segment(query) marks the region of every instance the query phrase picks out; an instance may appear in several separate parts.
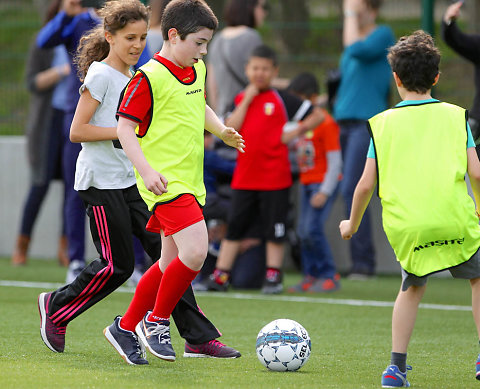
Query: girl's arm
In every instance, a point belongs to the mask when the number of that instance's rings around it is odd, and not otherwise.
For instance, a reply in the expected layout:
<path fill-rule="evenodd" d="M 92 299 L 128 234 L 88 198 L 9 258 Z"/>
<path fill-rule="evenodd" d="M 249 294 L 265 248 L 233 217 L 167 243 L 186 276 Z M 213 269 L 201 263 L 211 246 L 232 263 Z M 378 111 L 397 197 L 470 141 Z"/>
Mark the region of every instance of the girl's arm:
<path fill-rule="evenodd" d="M 339 226 L 342 238 L 346 240 L 350 239 L 354 233 L 356 233 L 361 222 L 364 213 L 368 205 L 376 185 L 377 179 L 376 160 L 372 158 L 367 158 L 363 173 L 355 189 L 351 211 L 349 220 L 342 220 Z"/>
<path fill-rule="evenodd" d="M 117 130 L 118 138 L 127 156 L 135 167 L 142 178 L 147 189 L 156 195 L 160 195 L 167 192 L 167 187 L 168 181 L 164 176 L 152 168 L 145 157 L 136 137 L 135 130 L 138 124 L 138 123 L 120 116 L 118 123 Z"/>
<path fill-rule="evenodd" d="M 89 124 L 92 117 L 100 103 L 92 97 L 88 89 L 84 89 L 80 97 L 70 129 L 70 140 L 74 143 L 112 140 L 117 139 L 117 132 L 115 127 L 102 127 Z"/>
<path fill-rule="evenodd" d="M 234 128 L 230 127 L 226 127 L 220 120 L 213 110 L 206 104 L 205 121 L 205 129 L 219 138 L 225 143 L 243 153 L 245 145 L 243 138 Z"/>

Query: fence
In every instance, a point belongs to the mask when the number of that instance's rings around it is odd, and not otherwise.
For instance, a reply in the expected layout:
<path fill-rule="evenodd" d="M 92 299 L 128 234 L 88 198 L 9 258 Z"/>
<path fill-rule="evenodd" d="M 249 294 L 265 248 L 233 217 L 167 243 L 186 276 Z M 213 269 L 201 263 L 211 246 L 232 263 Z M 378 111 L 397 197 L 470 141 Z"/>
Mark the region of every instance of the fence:
<path fill-rule="evenodd" d="M 270 0 L 271 10 L 267 23 L 261 30 L 264 40 L 278 51 L 281 61 L 281 76 L 290 77 L 302 70 L 314 71 L 323 83 L 327 70 L 336 68 L 341 48 L 341 1 L 321 0 Z M 37 30 L 41 27 L 42 17 L 41 10 L 45 10 L 49 0 L 3 0 L 0 4 L 0 80 L 0 135 L 23 135 L 28 105 L 28 94 L 24 85 L 24 70 L 27 51 Z M 450 51 L 439 38 L 438 42 L 445 55 L 442 65 L 442 81 L 436 92 L 440 98 L 468 107 L 473 98 L 472 67 Z M 391 25 L 398 37 L 420 27 L 422 0 L 386 0 L 381 13 L 381 20 Z M 467 3 L 468 10 L 465 27 L 475 27 L 479 0 Z M 437 0 L 435 8 L 435 21 L 439 21 L 450 0 Z M 224 0 L 211 0 L 212 6 L 220 16 Z"/>

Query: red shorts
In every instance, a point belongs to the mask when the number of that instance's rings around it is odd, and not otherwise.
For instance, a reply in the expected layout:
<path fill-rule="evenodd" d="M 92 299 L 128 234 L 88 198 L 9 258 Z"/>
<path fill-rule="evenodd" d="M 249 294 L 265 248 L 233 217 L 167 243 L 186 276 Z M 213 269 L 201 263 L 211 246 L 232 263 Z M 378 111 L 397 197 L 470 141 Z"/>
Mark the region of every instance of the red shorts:
<path fill-rule="evenodd" d="M 146 230 L 151 232 L 158 233 L 163 230 L 165 236 L 171 235 L 179 231 L 204 219 L 202 209 L 193 195 L 187 194 L 186 195 L 182 195 L 170 202 L 162 204 L 158 204 L 155 208 L 153 214 L 150 218 L 146 226 Z"/>

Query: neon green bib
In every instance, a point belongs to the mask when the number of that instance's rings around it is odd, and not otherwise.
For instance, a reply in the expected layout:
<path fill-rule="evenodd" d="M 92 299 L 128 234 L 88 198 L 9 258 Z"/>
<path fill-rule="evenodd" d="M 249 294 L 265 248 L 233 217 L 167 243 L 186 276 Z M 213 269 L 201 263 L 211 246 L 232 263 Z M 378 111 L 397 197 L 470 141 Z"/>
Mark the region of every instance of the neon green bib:
<path fill-rule="evenodd" d="M 205 204 L 206 191 L 203 180 L 204 139 L 205 109 L 206 105 L 204 91 L 206 73 L 205 64 L 201 61 L 194 66 L 196 76 L 194 82 L 190 84 L 185 84 L 179 81 L 164 65 L 153 59 L 139 69 L 147 78 L 151 89 L 153 109 L 151 122 L 144 136 L 138 138 L 141 147 L 145 156 L 152 167 L 166 177 L 168 181 L 168 192 L 158 196 L 147 190 L 142 179 L 136 171 L 137 183 L 140 193 L 151 211 L 155 204 L 168 202 L 185 193 L 193 194 L 201 205 Z"/>
<path fill-rule="evenodd" d="M 383 226 L 389 241 L 403 269 L 418 276 L 422 276 L 460 264 L 468 260 L 480 246 L 480 227 L 475 212 L 475 205 L 468 193 L 464 178 L 467 170 L 466 143 L 467 145 L 466 114 L 464 109 L 454 105 L 438 102 L 424 104 L 398 107 L 382 112 L 369 120 L 369 125 L 375 148 L 378 177 L 378 193 L 382 203 Z"/>

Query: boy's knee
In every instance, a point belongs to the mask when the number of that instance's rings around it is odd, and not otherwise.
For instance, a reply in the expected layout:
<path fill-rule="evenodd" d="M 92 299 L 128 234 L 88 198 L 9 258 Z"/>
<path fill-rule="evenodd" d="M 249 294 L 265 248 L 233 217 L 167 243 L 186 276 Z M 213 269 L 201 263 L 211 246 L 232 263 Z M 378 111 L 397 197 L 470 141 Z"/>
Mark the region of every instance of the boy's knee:
<path fill-rule="evenodd" d="M 195 270 L 201 268 L 206 258 L 208 251 L 208 246 L 203 247 L 203 245 L 199 245 L 191 248 L 189 250 L 182 253 L 179 253 L 179 257 L 185 262 L 185 264 Z"/>

